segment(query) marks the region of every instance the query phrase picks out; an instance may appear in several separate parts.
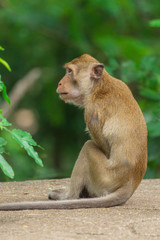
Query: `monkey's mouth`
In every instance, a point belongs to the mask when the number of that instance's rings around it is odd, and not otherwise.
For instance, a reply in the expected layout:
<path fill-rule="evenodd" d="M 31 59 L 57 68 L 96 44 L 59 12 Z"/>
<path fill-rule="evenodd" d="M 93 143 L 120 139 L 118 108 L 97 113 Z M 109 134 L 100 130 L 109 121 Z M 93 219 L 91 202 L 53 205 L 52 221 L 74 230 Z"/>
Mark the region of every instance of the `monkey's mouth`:
<path fill-rule="evenodd" d="M 67 99 L 69 94 L 66 92 L 61 92 L 60 94 L 59 92 L 59 97 L 63 100 Z"/>
<path fill-rule="evenodd" d="M 61 97 L 62 96 L 69 94 L 66 92 L 61 92 L 63 93 L 59 93 Z"/>

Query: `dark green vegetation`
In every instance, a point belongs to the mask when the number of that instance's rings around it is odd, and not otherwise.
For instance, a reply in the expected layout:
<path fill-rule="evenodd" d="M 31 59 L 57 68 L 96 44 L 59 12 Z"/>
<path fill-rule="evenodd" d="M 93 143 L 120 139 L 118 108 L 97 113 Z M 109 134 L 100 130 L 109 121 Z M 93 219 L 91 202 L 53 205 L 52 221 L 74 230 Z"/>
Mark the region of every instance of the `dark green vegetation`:
<path fill-rule="evenodd" d="M 0 109 L 0 131 L 2 135 L 3 130 L 6 134 L 6 138 L 10 137 L 18 143 L 21 148 L 25 149 L 29 156 L 33 158 L 37 164 L 43 167 L 43 165 L 42 161 L 39 157 L 37 152 L 35 151 L 34 147 L 36 146 L 40 147 L 32 138 L 31 134 L 25 131 L 23 131 L 19 129 L 14 129 L 10 130 L 11 125 L 12 126 L 3 115 L 3 111 L 4 110 Z M 8 142 L 5 138 L 1 137 L 0 138 L 0 167 L 4 174 L 11 179 L 14 178 L 14 171 L 11 166 L 6 160 L 3 155 L 7 153 L 6 152 L 5 146 L 9 143 Z M 10 105 L 12 105 L 8 96 L 6 87 L 4 83 L 1 79 L 1 74 L 0 77 L 0 93 L 3 97 L 4 100 Z M 4 59 L 0 58 L 0 63 L 4 66 L 10 71 L 11 71 L 11 69 L 9 65 Z M 4 50 L 0 45 L 0 50 L 2 51 Z M 11 136 L 7 136 L 7 134 L 9 135 Z"/>
<path fill-rule="evenodd" d="M 40 67 L 42 71 L 41 76 L 27 93 L 22 97 L 14 112 L 7 118 L 18 128 L 30 131 L 38 143 L 44 147 L 46 151 L 40 151 L 40 156 L 43 160 L 45 167 L 41 168 L 25 155 L 22 149 L 11 141 L 6 147 L 12 156 L 5 156 L 9 161 L 15 171 L 15 180 L 31 179 L 36 178 L 46 178 L 65 177 L 70 175 L 74 163 L 83 144 L 89 137 L 84 131 L 85 127 L 83 116 L 83 111 L 69 105 L 65 105 L 62 101 L 58 99 L 56 92 L 58 81 L 62 78 L 64 71 L 62 67 L 64 63 L 86 52 L 92 55 L 106 65 L 106 70 L 114 76 L 123 80 L 129 85 L 143 112 L 148 126 L 148 167 L 146 178 L 155 177 L 160 177 L 160 63 L 160 28 L 156 27 L 160 24 L 150 24 L 150 20 L 158 18 L 160 10 L 160 4 L 159 0 L 151 1 L 125 0 L 121 1 L 117 0 L 110 1 L 92 0 L 83 1 L 77 0 L 50 1 L 30 0 L 25 1 L 11 0 L 6 1 L 0 0 L 0 44 L 7 50 L 0 55 L 11 65 L 12 73 L 7 72 L 3 66 L 0 66 L 0 72 L 9 92 L 11 92 L 15 83 L 31 70 L 35 67 Z M 26 121 L 21 119 L 20 113 L 25 109 L 30 110 L 25 112 L 29 115 L 23 115 L 31 122 L 27 126 L 21 123 Z M 2 181 L 6 180 L 2 173 L 0 179 Z M 1 137 L 4 137 L 4 131 Z"/>

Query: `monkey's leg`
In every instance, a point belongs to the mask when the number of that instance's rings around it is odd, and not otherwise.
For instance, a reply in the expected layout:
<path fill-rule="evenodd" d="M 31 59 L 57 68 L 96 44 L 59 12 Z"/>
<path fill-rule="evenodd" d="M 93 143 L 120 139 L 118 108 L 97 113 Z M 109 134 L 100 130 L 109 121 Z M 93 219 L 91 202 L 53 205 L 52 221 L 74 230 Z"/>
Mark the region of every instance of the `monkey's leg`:
<path fill-rule="evenodd" d="M 84 183 L 87 175 L 88 174 L 87 172 L 88 166 L 87 168 L 86 153 L 86 142 L 81 150 L 77 160 L 74 167 L 73 172 L 72 170 L 71 181 L 70 186 L 68 191 L 62 190 L 54 190 L 51 192 L 49 194 L 48 198 L 54 200 L 72 199 L 76 199 L 79 198 L 80 194 L 84 187 Z"/>
<path fill-rule="evenodd" d="M 107 158 L 108 155 L 110 155 L 109 148 L 106 147 L 106 154 L 93 142 L 95 141 L 88 141 L 87 143 L 88 147 L 87 149 L 86 156 L 88 163 L 88 170 L 89 174 L 88 175 L 90 180 L 89 183 L 88 187 L 88 191 L 93 193 L 95 196 L 100 197 L 105 195 L 109 193 L 114 189 L 114 169 L 113 171 L 111 167 L 110 169 L 110 164 L 112 160 Z M 113 185 L 113 189 L 112 188 Z"/>
<path fill-rule="evenodd" d="M 103 152 L 101 151 L 93 141 L 89 140 L 84 145 L 79 155 L 72 172 L 70 185 L 69 190 L 66 194 L 57 192 L 57 190 L 52 191 L 49 195 L 49 198 L 54 200 L 71 199 L 76 199 L 80 198 L 83 193 L 87 191 L 89 197 L 102 196 L 104 191 L 102 184 L 105 177 L 104 176 L 107 176 L 106 167 L 106 163 L 107 159 Z M 102 178 L 103 175 L 103 179 Z"/>
<path fill-rule="evenodd" d="M 117 154 L 116 158 L 112 153 L 106 154 L 111 156 L 108 159 L 101 149 L 92 141 L 88 141 L 87 143 L 88 147 L 86 153 L 86 158 L 88 162 L 88 170 L 89 174 L 88 175 L 90 179 L 89 186 L 88 184 L 87 188 L 89 192 L 93 192 L 97 197 L 104 196 L 114 192 L 123 186 L 128 186 L 129 182 L 131 185 L 131 180 L 130 182 L 131 176 L 132 166 L 129 162 L 125 155 L 125 153 L 122 157 L 121 149 L 116 148 Z M 118 154 L 119 150 L 121 154 Z M 120 159 L 119 155 L 121 155 Z"/>
<path fill-rule="evenodd" d="M 67 195 L 67 199 L 76 199 L 80 198 L 81 192 L 82 194 L 83 190 L 87 191 L 86 184 L 87 186 L 88 176 L 88 163 L 86 154 L 88 146 L 87 141 L 82 148 L 80 152 L 77 160 L 74 167 L 72 172 L 70 185 L 69 190 Z"/>
<path fill-rule="evenodd" d="M 101 196 L 104 194 L 103 181 L 107 175 L 106 167 L 107 159 L 105 155 L 97 146 L 93 141 L 89 140 L 84 145 L 75 164 L 71 177 L 70 190 L 68 194 L 68 198 L 70 199 L 74 199 L 79 198 L 81 194 L 84 190 L 88 192 L 88 197 L 92 197 Z"/>

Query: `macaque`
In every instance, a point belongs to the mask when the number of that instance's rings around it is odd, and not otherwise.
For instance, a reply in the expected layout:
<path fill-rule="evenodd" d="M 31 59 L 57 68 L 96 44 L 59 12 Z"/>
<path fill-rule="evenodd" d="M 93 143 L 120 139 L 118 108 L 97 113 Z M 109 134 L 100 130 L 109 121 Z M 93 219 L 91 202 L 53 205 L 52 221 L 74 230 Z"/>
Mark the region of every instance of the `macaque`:
<path fill-rule="evenodd" d="M 84 145 L 81 150 L 72 172 L 69 189 L 67 191 L 57 190 L 53 190 L 49 195 L 50 201 L 10 203 L 0 205 L 0 210 L 45 209 L 64 209 L 87 208 L 104 208 L 124 204 L 132 195 L 140 183 L 145 173 L 147 166 L 147 129 L 143 115 L 138 105 L 131 92 L 125 83 L 109 75 L 104 68 L 104 64 L 100 63 L 94 58 L 87 54 L 83 55 L 73 60 L 65 65 L 66 73 L 58 85 L 57 92 L 62 100 L 67 103 L 71 103 L 84 108 L 84 117 L 88 131 L 91 137 Z"/>

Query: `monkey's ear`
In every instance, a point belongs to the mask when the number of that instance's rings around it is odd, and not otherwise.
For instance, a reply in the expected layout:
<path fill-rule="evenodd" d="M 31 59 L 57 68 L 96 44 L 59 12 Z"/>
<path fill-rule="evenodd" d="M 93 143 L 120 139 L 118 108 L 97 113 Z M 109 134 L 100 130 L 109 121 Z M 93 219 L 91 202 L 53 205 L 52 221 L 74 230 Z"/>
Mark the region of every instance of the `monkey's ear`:
<path fill-rule="evenodd" d="M 102 75 L 104 67 L 104 64 L 98 63 L 99 64 L 95 64 L 92 66 L 91 73 L 91 78 L 94 79 L 99 79 Z"/>

